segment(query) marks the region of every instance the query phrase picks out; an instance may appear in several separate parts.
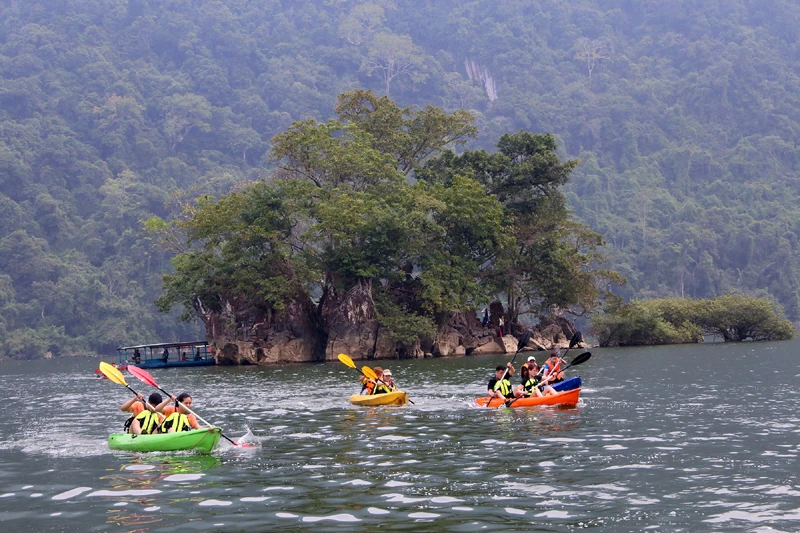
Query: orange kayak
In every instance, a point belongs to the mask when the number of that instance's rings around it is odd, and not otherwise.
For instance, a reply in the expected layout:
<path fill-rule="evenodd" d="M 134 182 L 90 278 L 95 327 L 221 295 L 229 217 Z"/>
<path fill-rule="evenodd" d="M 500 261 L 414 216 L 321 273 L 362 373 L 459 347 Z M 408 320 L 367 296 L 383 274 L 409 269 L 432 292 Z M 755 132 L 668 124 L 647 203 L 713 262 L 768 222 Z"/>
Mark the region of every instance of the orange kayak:
<path fill-rule="evenodd" d="M 552 395 L 540 397 L 529 397 L 509 400 L 511 408 L 545 405 L 553 405 L 567 407 L 575 407 L 578 402 L 581 389 L 577 388 Z M 497 398 L 493 398 L 487 407 L 501 407 L 504 403 L 502 399 Z M 480 406 L 486 406 L 488 397 L 476 398 L 475 403 Z"/>

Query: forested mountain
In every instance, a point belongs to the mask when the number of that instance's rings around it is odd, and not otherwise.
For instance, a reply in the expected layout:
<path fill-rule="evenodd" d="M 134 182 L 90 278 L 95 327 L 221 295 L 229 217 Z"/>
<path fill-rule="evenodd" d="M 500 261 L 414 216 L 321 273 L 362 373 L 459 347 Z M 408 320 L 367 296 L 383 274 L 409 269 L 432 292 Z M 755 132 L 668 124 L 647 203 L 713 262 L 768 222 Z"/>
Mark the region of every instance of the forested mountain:
<path fill-rule="evenodd" d="M 465 107 L 477 117 L 478 147 L 490 149 L 501 134 L 521 130 L 554 133 L 565 159 L 582 159 L 565 190 L 577 217 L 606 238 L 607 267 L 621 272 L 630 282 L 620 289 L 624 297 L 679 296 L 713 297 L 733 290 L 772 294 L 793 321 L 798 319 L 798 136 L 800 132 L 800 6 L 793 2 L 771 1 L 483 0 L 479 1 L 237 0 L 0 0 L 0 355 L 24 357 L 92 351 L 106 353 L 120 344 L 162 341 L 201 335 L 201 329 L 158 313 L 152 303 L 161 292 L 161 275 L 170 270 L 169 257 L 141 228 L 150 216 L 170 217 L 181 199 L 223 194 L 241 182 L 267 177 L 272 165 L 267 156 L 271 138 L 300 118 L 327 119 L 340 92 L 366 87 L 408 106 L 438 105 L 449 111 Z"/>

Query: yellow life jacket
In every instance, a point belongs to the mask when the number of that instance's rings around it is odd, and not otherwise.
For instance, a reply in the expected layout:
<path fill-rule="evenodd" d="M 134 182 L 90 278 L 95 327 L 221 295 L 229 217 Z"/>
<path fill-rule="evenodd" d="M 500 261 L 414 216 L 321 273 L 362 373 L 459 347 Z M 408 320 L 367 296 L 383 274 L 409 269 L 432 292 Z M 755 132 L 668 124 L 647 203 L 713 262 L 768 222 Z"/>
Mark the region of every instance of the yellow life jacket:
<path fill-rule="evenodd" d="M 497 381 L 494 386 L 494 391 L 500 391 L 504 396 L 508 397 L 511 392 L 511 384 L 508 379 L 504 378 L 504 379 Z"/>
<path fill-rule="evenodd" d="M 371 394 L 379 394 L 388 393 L 392 392 L 391 388 L 385 384 L 383 383 L 378 383 L 374 390 L 375 391 Z"/>
<path fill-rule="evenodd" d="M 175 432 L 189 431 L 193 429 L 190 424 L 187 415 L 180 413 L 176 411 L 168 416 L 162 425 L 162 431 L 165 432 L 174 427 Z"/>
<path fill-rule="evenodd" d="M 137 415 L 134 419 L 139 421 L 140 426 L 142 434 L 152 434 L 154 430 L 158 425 L 159 421 L 159 415 L 147 409 L 145 409 Z"/>
<path fill-rule="evenodd" d="M 523 386 L 526 391 L 531 392 L 532 392 L 535 387 L 537 386 L 540 381 L 539 377 L 534 375 L 534 376 L 529 379 Z"/>

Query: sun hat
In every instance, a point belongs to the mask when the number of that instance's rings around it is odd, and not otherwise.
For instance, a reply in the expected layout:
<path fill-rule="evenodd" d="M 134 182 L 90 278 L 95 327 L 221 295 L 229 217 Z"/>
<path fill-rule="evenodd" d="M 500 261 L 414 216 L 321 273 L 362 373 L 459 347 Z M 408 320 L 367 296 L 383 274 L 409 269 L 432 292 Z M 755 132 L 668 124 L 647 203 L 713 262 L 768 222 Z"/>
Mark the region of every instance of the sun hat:
<path fill-rule="evenodd" d="M 535 362 L 535 358 L 534 356 L 530 356 L 527 358 L 527 362 Z"/>
<path fill-rule="evenodd" d="M 386 368 L 383 372 L 383 375 L 386 376 L 391 377 L 392 375 L 391 370 L 387 369 Z"/>

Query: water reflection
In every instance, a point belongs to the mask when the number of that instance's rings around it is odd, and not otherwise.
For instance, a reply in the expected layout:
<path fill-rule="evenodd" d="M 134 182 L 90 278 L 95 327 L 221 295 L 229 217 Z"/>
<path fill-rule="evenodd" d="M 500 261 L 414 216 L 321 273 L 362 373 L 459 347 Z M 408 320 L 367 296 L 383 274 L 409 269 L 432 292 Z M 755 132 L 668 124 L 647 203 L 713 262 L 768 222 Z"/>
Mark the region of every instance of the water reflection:
<path fill-rule="evenodd" d="M 182 516 L 171 512 L 167 516 L 159 512 L 163 507 L 175 505 L 179 506 L 202 501 L 203 497 L 187 495 L 186 491 L 199 493 L 205 486 L 219 482 L 206 480 L 205 473 L 223 465 L 222 459 L 213 455 L 163 455 L 143 454 L 133 456 L 130 461 L 120 466 L 119 471 L 99 477 L 109 489 L 92 492 L 88 497 L 100 497 L 114 500 L 113 508 L 108 509 L 106 523 L 125 528 L 132 527 L 131 532 L 144 531 L 154 524 L 165 522 L 171 516 Z"/>

